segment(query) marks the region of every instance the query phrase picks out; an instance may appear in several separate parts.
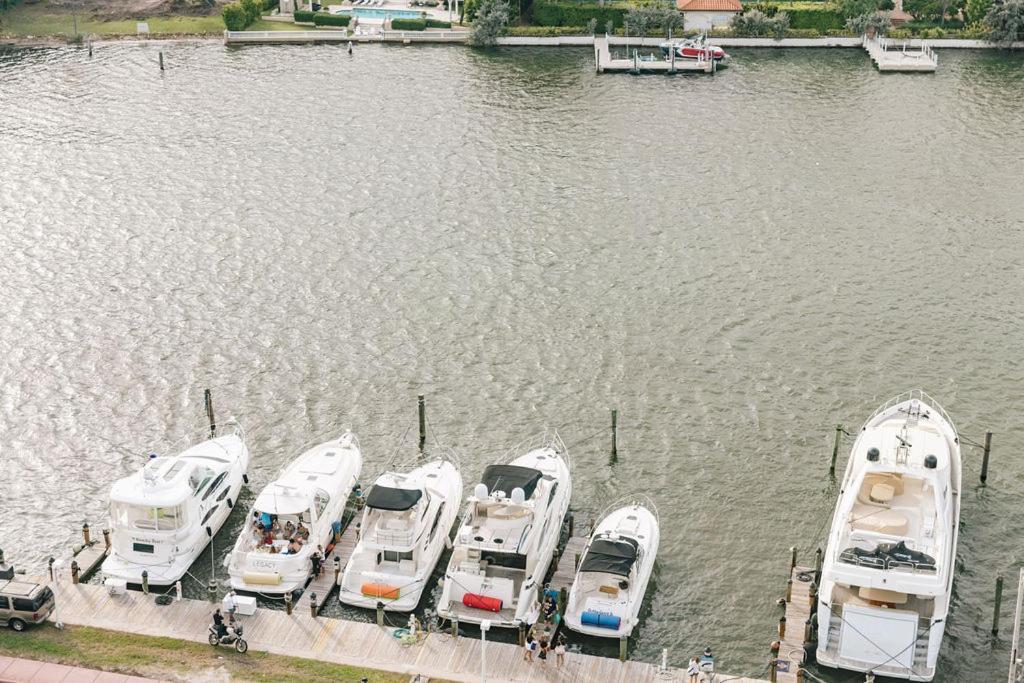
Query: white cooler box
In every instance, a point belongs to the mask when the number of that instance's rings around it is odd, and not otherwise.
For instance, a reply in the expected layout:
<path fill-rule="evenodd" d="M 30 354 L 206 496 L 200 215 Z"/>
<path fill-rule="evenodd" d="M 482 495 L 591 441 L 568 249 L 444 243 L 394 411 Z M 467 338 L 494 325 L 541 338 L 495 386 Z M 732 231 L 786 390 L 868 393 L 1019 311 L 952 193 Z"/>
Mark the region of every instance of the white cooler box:
<path fill-rule="evenodd" d="M 257 607 L 256 597 L 236 595 L 234 599 L 236 607 L 236 614 L 243 616 L 251 616 L 255 614 Z M 227 608 L 225 604 L 222 601 L 222 609 L 226 612 Z"/>

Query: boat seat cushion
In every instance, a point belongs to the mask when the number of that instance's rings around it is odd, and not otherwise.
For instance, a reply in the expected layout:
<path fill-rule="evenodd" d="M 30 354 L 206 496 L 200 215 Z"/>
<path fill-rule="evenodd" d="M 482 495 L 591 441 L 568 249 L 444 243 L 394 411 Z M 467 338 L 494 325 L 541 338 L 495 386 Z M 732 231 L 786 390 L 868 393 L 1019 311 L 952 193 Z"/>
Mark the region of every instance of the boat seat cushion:
<path fill-rule="evenodd" d="M 616 597 L 618 596 L 619 591 L 618 587 L 614 586 L 602 585 L 599 589 L 600 592 Z"/>
<path fill-rule="evenodd" d="M 876 483 L 870 488 L 869 498 L 871 502 L 886 504 L 891 503 L 895 493 L 895 489 L 891 484 L 885 483 Z"/>
<path fill-rule="evenodd" d="M 905 604 L 909 598 L 906 593 L 882 589 L 866 587 L 860 587 L 858 593 L 860 598 L 874 603 L 899 604 Z"/>
<path fill-rule="evenodd" d="M 899 536 L 905 535 L 908 527 L 908 520 L 905 515 L 897 511 L 882 509 L 874 509 L 870 511 L 855 511 L 852 523 L 853 529 L 871 531 Z"/>

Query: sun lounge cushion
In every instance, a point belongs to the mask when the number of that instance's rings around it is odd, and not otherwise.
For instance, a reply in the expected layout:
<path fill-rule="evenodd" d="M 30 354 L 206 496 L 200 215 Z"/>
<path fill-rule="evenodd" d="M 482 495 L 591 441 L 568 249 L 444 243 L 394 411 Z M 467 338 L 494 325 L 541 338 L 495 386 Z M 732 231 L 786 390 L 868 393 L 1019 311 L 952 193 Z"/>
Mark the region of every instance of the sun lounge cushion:
<path fill-rule="evenodd" d="M 876 509 L 870 512 L 855 514 L 852 523 L 854 529 L 871 531 L 901 536 L 906 534 L 908 523 L 906 516 L 897 511 L 881 509 Z"/>

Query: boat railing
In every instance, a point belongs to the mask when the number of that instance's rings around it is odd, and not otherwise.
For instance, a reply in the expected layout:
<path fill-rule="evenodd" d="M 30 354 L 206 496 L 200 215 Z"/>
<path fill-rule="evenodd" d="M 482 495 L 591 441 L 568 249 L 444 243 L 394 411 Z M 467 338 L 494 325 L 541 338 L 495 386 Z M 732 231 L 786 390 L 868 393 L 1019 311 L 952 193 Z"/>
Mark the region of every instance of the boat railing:
<path fill-rule="evenodd" d="M 858 566 L 882 570 L 894 570 L 912 573 L 933 574 L 938 571 L 937 565 L 933 563 L 901 561 L 886 557 L 857 555 L 849 550 L 845 550 L 840 553 L 838 558 L 841 562 Z"/>
<path fill-rule="evenodd" d="M 509 462 L 517 457 L 538 449 L 551 447 L 566 460 L 566 464 L 570 465 L 570 458 L 563 441 L 556 430 L 549 431 L 545 430 L 518 443 L 508 450 L 502 462 Z"/>
<path fill-rule="evenodd" d="M 602 520 L 615 509 L 624 505 L 637 505 L 647 508 L 654 516 L 660 528 L 660 515 L 657 507 L 652 498 L 644 493 L 636 492 L 621 496 L 614 500 L 606 506 L 597 518 L 596 523 Z"/>
<path fill-rule="evenodd" d="M 936 411 L 951 427 L 956 434 L 958 432 L 952 419 L 935 399 L 921 389 L 912 389 L 892 397 L 870 415 L 862 427 L 862 431 L 878 416 L 895 406 L 908 401 L 917 400 L 924 403 L 930 408 Z"/>
<path fill-rule="evenodd" d="M 410 529 L 404 530 L 390 530 L 377 528 L 374 532 L 372 540 L 381 546 L 396 546 L 407 547 L 413 543 L 415 534 L 415 530 Z"/>

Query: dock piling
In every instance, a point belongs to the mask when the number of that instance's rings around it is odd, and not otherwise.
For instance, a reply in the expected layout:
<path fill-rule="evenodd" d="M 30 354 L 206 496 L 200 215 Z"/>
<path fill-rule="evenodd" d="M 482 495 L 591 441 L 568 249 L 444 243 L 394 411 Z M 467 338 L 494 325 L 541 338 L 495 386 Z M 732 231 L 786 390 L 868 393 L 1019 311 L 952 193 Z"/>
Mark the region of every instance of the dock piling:
<path fill-rule="evenodd" d="M 376 604 L 376 622 L 379 627 L 384 627 L 384 606 L 383 602 L 379 601 Z"/>
<path fill-rule="evenodd" d="M 210 603 L 216 603 L 216 597 L 217 583 L 214 578 L 209 578 L 207 589 Z"/>
<path fill-rule="evenodd" d="M 525 644 L 525 635 L 526 629 L 525 624 L 520 623 L 517 629 L 517 644 L 522 648 Z"/>
<path fill-rule="evenodd" d="M 451 623 L 452 632 L 452 636 L 457 639 L 458 635 L 458 624 L 459 624 L 457 615 L 453 617 Z"/>
<path fill-rule="evenodd" d="M 620 636 L 619 643 L 619 657 L 620 661 L 625 662 L 627 657 L 627 652 L 628 638 L 625 636 Z"/>
<path fill-rule="evenodd" d="M 79 566 L 76 560 L 72 560 L 70 567 L 72 579 L 72 583 L 76 585 L 79 584 Z"/>
<path fill-rule="evenodd" d="M 55 577 L 54 576 L 54 568 L 53 568 L 55 561 L 54 557 L 50 556 L 48 559 L 48 568 L 49 578 L 52 583 Z"/>
<path fill-rule="evenodd" d="M 794 545 L 790 549 L 791 557 L 790 570 L 790 574 L 795 569 L 797 560 L 797 549 Z"/>
<path fill-rule="evenodd" d="M 293 610 L 293 595 L 291 591 L 289 591 L 284 594 L 285 607 L 286 609 L 286 614 L 291 615 Z"/>
<path fill-rule="evenodd" d="M 91 534 L 89 526 L 87 522 L 84 522 L 82 528 L 82 533 L 84 542 L 84 546 L 89 546 L 91 543 Z"/>
<path fill-rule="evenodd" d="M 159 67 L 161 71 L 164 71 L 164 65 L 163 54 L 161 50 L 159 53 Z"/>
<path fill-rule="evenodd" d="M 779 636 L 780 640 L 784 640 L 786 632 L 786 616 L 784 615 L 780 617 L 778 627 Z"/>
<path fill-rule="evenodd" d="M 208 419 L 210 430 L 210 437 L 214 438 L 216 434 L 216 426 L 213 407 L 211 390 L 208 388 L 204 390 L 204 406 Z M 161 70 L 163 70 L 162 53 L 161 51 Z"/>
<path fill-rule="evenodd" d="M 2 548 L 0 548 L 0 566 L 4 565 L 5 561 L 4 552 Z"/>
<path fill-rule="evenodd" d="M 792 578 L 787 580 L 787 585 L 785 599 L 786 603 L 789 603 L 792 599 L 792 591 L 793 583 Z"/>
<path fill-rule="evenodd" d="M 312 618 L 316 619 L 318 615 L 317 599 L 317 595 L 314 591 L 310 595 L 310 609 Z"/>
<path fill-rule="evenodd" d="M 837 424 L 835 428 L 835 433 L 834 442 L 829 472 L 830 476 L 834 476 L 838 453 L 841 435 L 843 431 L 843 427 L 841 424 Z"/>
<path fill-rule="evenodd" d="M 823 553 L 820 547 L 816 549 L 815 556 L 815 584 L 820 583 L 821 579 L 822 570 L 823 562 Z"/>
<path fill-rule="evenodd" d="M 111 549 L 111 530 L 105 527 L 102 531 L 104 542 L 105 549 L 109 552 Z"/>
<path fill-rule="evenodd" d="M 182 599 L 182 585 L 179 579 L 175 584 L 176 601 L 180 602 Z"/>
<path fill-rule="evenodd" d="M 423 395 L 418 395 L 418 415 L 419 437 L 419 448 L 422 453 L 424 447 L 426 438 L 425 399 Z"/>
<path fill-rule="evenodd" d="M 996 579 L 995 598 L 993 613 L 993 619 L 991 633 L 998 636 L 1001 604 L 1003 589 L 1003 577 L 999 574 Z"/>
<path fill-rule="evenodd" d="M 617 462 L 618 451 L 617 450 L 617 409 L 611 409 L 611 429 L 612 433 L 611 450 L 611 462 L 613 463 Z"/>
<path fill-rule="evenodd" d="M 992 432 L 986 432 L 983 450 L 983 456 L 982 467 L 980 476 L 980 480 L 983 485 L 987 482 L 989 463 L 991 444 Z"/>
<path fill-rule="evenodd" d="M 149 588 L 148 571 L 143 569 L 141 576 L 141 580 L 142 592 L 147 595 L 149 594 Z"/>
<path fill-rule="evenodd" d="M 334 582 L 336 586 L 338 584 L 341 571 L 341 567 L 340 558 L 338 555 L 335 555 L 334 560 Z"/>
<path fill-rule="evenodd" d="M 347 46 L 348 54 L 351 55 L 353 54 L 353 44 L 351 40 L 349 40 Z"/>
<path fill-rule="evenodd" d="M 574 562 L 575 570 L 578 571 L 580 564 L 581 558 L 581 554 L 579 553 L 575 553 L 574 558 Z"/>

